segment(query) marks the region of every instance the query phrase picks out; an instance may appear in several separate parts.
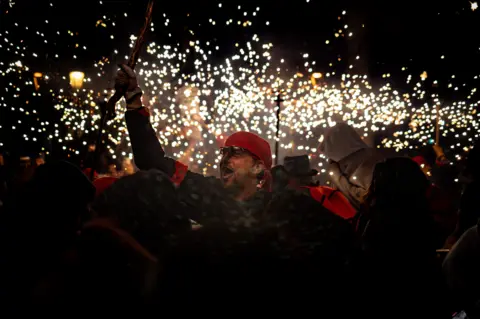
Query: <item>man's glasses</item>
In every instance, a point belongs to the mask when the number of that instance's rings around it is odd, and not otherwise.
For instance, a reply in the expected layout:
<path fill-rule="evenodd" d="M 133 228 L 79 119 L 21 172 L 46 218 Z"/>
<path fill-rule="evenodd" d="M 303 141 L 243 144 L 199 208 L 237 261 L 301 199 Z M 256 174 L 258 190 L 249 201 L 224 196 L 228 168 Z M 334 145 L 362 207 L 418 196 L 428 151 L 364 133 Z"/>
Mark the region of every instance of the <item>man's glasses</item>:
<path fill-rule="evenodd" d="M 222 156 L 239 156 L 244 155 L 246 154 L 251 156 L 256 159 L 258 159 L 259 158 L 246 149 L 241 147 L 231 146 L 227 146 L 229 147 L 221 147 L 220 150 Z"/>

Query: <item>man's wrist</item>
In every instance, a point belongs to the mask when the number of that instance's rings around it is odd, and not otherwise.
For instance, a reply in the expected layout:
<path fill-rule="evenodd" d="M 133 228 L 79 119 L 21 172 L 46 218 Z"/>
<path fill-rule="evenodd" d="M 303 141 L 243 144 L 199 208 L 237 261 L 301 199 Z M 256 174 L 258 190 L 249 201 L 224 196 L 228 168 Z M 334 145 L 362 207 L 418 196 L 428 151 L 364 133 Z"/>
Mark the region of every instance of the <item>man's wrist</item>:
<path fill-rule="evenodd" d="M 133 89 L 125 92 L 127 93 L 124 94 L 125 99 L 127 102 L 132 99 L 136 96 L 138 95 L 142 95 L 143 93 L 143 92 L 140 87 L 139 88 L 138 86 Z"/>
<path fill-rule="evenodd" d="M 143 93 L 141 89 L 138 86 L 135 90 L 127 92 L 125 95 L 126 104 L 128 109 L 137 109 L 141 107 L 142 107 L 142 102 L 141 97 Z"/>

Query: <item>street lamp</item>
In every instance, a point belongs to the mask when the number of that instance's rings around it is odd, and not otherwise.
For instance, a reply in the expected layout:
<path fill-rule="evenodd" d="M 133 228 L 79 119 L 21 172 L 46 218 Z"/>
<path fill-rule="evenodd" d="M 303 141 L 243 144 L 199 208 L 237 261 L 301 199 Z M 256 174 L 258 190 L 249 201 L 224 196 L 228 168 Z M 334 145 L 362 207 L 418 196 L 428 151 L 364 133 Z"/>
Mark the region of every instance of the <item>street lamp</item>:
<path fill-rule="evenodd" d="M 79 90 L 82 88 L 83 84 L 84 77 L 84 73 L 80 71 L 73 71 L 69 73 L 70 84 L 73 90 Z M 74 92 L 72 92 L 72 101 L 75 105 L 76 107 L 80 108 L 82 107 L 79 96 Z M 77 131 L 78 136 L 76 137 L 80 137 L 83 135 L 83 131 L 79 128 Z"/>
<path fill-rule="evenodd" d="M 39 79 L 43 77 L 43 74 L 40 72 L 36 72 L 33 74 L 34 78 L 34 86 L 36 91 L 38 91 L 39 87 L 40 87 L 38 82 L 38 78 Z"/>
<path fill-rule="evenodd" d="M 73 71 L 72 73 L 71 71 L 69 75 L 70 79 L 70 85 L 75 89 L 81 89 L 83 85 L 84 75 L 86 75 L 82 72 L 78 71 Z"/>
<path fill-rule="evenodd" d="M 322 78 L 323 76 L 323 74 L 318 72 L 316 72 L 312 74 L 311 79 L 311 83 L 315 86 L 317 84 L 317 80 Z"/>

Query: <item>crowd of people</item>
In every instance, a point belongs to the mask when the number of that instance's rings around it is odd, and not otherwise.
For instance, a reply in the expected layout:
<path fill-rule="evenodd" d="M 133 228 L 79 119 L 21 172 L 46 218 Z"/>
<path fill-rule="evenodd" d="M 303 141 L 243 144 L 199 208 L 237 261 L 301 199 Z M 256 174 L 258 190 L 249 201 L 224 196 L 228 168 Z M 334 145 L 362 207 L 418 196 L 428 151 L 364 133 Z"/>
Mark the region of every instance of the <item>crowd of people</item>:
<path fill-rule="evenodd" d="M 432 171 L 424 158 L 401 157 L 369 147 L 351 126 L 339 123 L 328 131 L 320 148 L 329 160 L 328 170 L 333 187 L 317 184 L 314 178 L 318 172 L 310 167 L 308 155 L 285 157 L 283 165 L 273 166 L 269 143 L 253 133 L 237 132 L 228 137 L 221 149 L 220 178 L 208 177 L 189 171 L 187 166 L 166 156 L 149 119 L 149 110 L 143 106 L 134 71 L 124 65 L 116 79 L 116 87 L 126 89 L 126 118 L 136 169 L 120 175 L 113 170 L 109 177 L 91 173 L 91 167 L 84 171 L 65 161 L 41 160 L 14 169 L 0 157 L 0 171 L 1 299 L 7 307 L 15 305 L 74 306 L 78 309 L 140 309 L 158 313 L 226 315 L 259 311 L 276 315 L 290 311 L 296 315 L 329 318 L 451 318 L 459 313 L 480 319 L 479 289 L 480 237 L 475 197 L 479 193 L 478 148 L 471 150 L 462 176 L 466 186 L 461 197 L 447 187 L 430 182 Z M 438 172 L 451 166 L 440 147 L 436 146 Z"/>

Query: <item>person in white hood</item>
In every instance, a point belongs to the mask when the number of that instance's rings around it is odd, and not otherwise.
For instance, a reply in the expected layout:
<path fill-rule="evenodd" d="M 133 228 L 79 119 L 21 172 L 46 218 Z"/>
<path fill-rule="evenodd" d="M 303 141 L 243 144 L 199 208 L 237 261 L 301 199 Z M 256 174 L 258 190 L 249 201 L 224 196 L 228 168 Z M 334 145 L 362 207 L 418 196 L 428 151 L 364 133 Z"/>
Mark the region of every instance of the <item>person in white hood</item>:
<path fill-rule="evenodd" d="M 377 163 L 382 161 L 386 158 L 382 153 L 368 146 L 360 137 L 357 133 L 354 128 L 344 123 L 339 123 L 330 129 L 325 135 L 324 141 L 320 144 L 320 150 L 329 160 L 328 172 L 333 183 L 349 200 L 354 207 L 358 210 L 371 184 L 373 171 Z"/>

